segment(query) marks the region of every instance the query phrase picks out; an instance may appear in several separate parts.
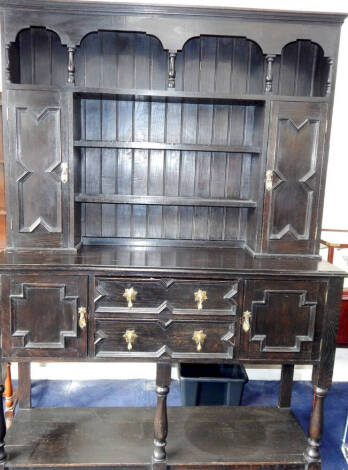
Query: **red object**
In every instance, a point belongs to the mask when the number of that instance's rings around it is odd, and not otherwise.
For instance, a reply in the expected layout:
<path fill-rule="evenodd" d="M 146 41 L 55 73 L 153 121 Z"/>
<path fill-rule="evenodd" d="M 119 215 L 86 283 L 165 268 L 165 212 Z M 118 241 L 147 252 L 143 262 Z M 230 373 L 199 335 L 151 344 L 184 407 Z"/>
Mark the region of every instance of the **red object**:
<path fill-rule="evenodd" d="M 327 229 L 323 229 L 323 232 L 329 232 L 329 234 L 322 233 L 321 243 L 328 247 L 328 262 L 333 263 L 334 253 L 335 248 L 348 248 L 348 230 Z M 343 346 L 348 347 L 348 289 L 344 289 L 342 295 L 341 310 L 340 315 L 338 332 L 337 339 L 337 346 Z M 347 243 L 338 242 L 338 243 L 329 241 L 330 236 L 330 232 L 343 233 L 347 233 Z"/>
<path fill-rule="evenodd" d="M 348 289 L 344 289 L 342 296 L 341 311 L 339 323 L 339 327 L 337 339 L 337 345 L 342 346 L 347 346 L 348 344 Z"/>

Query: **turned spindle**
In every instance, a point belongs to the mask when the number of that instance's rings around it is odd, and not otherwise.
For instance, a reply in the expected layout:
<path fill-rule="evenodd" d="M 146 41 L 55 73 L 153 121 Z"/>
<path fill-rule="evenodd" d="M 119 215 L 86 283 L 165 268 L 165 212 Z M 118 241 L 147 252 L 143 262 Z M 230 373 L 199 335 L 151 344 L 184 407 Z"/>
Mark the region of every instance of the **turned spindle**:
<path fill-rule="evenodd" d="M 327 57 L 328 67 L 328 72 L 326 84 L 326 96 L 330 95 L 332 89 L 333 71 L 334 59 L 330 57 L 328 59 Z"/>
<path fill-rule="evenodd" d="M 273 63 L 275 59 L 276 56 L 272 54 L 268 54 L 265 58 L 266 58 L 266 65 L 267 63 L 265 82 L 265 92 L 267 93 L 271 93 L 273 88 Z"/>
<path fill-rule="evenodd" d="M 76 48 L 74 47 L 68 47 L 68 83 L 70 84 L 74 84 L 75 82 L 75 54 Z"/>
<path fill-rule="evenodd" d="M 168 88 L 175 88 L 175 78 L 176 76 L 175 61 L 177 53 L 175 52 L 169 52 L 168 59 Z"/>

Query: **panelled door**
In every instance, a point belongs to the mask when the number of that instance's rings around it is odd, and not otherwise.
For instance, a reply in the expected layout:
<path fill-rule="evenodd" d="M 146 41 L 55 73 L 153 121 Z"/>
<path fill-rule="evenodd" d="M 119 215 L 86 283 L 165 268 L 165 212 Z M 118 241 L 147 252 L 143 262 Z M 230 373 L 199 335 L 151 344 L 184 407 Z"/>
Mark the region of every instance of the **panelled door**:
<path fill-rule="evenodd" d="M 247 280 L 245 284 L 243 312 L 242 319 L 240 357 L 251 359 L 286 360 L 314 360 L 318 359 L 320 347 L 325 299 L 327 291 L 327 282 L 323 280 Z"/>
<path fill-rule="evenodd" d="M 87 298 L 87 276 L 45 273 L 43 274 L 19 274 L 2 276 L 2 307 L 1 311 L 2 319 L 2 352 L 5 357 L 31 358 L 40 357 L 51 357 L 84 358 L 87 353 Z"/>
<path fill-rule="evenodd" d="M 314 254 L 316 250 L 315 242 L 320 202 L 320 187 L 327 115 L 327 105 L 323 103 L 276 102 L 272 103 L 265 189 L 265 199 L 263 237 L 263 252 L 276 253 L 291 253 Z"/>
<path fill-rule="evenodd" d="M 9 219 L 9 247 L 27 247 L 54 248 L 66 246 L 68 226 L 68 168 L 67 133 L 64 128 L 67 124 L 67 116 L 63 116 L 66 108 L 63 103 L 63 97 L 59 92 L 51 91 L 9 91 L 8 128 L 9 141 L 7 162 L 11 176 L 9 192 L 10 196 L 9 206 L 11 211 Z"/>

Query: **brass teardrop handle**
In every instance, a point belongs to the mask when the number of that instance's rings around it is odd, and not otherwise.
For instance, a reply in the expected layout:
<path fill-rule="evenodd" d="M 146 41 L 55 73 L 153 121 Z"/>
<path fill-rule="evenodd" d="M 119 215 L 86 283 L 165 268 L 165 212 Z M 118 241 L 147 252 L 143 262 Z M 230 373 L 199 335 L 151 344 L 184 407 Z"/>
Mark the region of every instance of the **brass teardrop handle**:
<path fill-rule="evenodd" d="M 123 336 L 127 344 L 127 348 L 129 351 L 132 350 L 133 346 L 133 344 L 138 336 L 135 332 L 135 330 L 133 330 L 127 329 L 124 335 Z"/>
<path fill-rule="evenodd" d="M 133 306 L 133 302 L 134 302 L 136 298 L 137 292 L 133 287 L 129 287 L 131 288 L 127 288 L 124 290 L 123 297 L 127 300 L 128 304 L 128 308 L 132 308 Z"/>
<path fill-rule="evenodd" d="M 197 304 L 197 309 L 200 310 L 203 308 L 203 302 L 207 300 L 207 295 L 206 291 L 200 289 L 194 293 L 194 297 L 195 301 Z"/>
<path fill-rule="evenodd" d="M 194 331 L 192 339 L 196 344 L 197 351 L 199 352 L 202 350 L 202 346 L 205 340 L 207 335 L 202 331 L 204 330 L 196 330 L 198 331 Z"/>
<path fill-rule="evenodd" d="M 61 182 L 64 184 L 68 182 L 68 164 L 64 162 L 65 163 L 61 163 Z"/>
<path fill-rule="evenodd" d="M 85 307 L 79 307 L 78 311 L 79 317 L 79 321 L 78 319 L 79 326 L 82 330 L 86 328 L 87 324 L 87 312 Z"/>
<path fill-rule="evenodd" d="M 265 187 L 267 191 L 271 191 L 273 188 L 273 170 L 267 170 L 266 172 L 265 183 Z"/>
<path fill-rule="evenodd" d="M 247 333 L 250 331 L 250 324 L 252 316 L 252 313 L 249 311 L 245 311 L 243 314 L 242 325 L 243 330 L 246 334 Z"/>

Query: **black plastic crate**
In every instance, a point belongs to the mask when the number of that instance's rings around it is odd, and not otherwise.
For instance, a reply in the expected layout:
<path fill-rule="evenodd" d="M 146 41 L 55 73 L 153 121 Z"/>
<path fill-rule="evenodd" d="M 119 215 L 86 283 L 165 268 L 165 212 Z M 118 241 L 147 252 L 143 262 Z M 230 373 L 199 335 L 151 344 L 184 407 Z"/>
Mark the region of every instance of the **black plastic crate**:
<path fill-rule="evenodd" d="M 243 393 L 244 385 L 249 381 L 245 369 L 242 365 L 208 364 L 199 364 L 183 363 L 179 365 L 179 374 L 182 404 L 185 406 L 214 405 L 240 405 Z"/>

